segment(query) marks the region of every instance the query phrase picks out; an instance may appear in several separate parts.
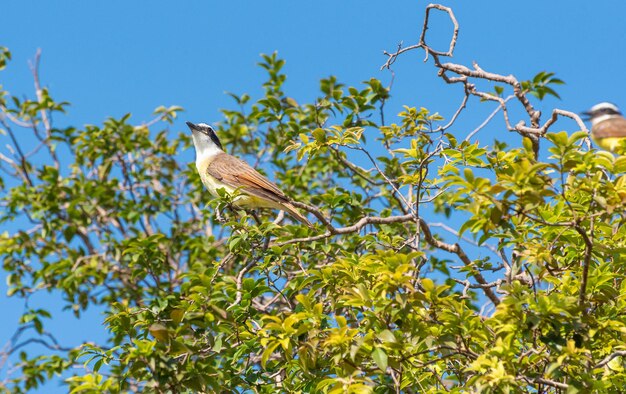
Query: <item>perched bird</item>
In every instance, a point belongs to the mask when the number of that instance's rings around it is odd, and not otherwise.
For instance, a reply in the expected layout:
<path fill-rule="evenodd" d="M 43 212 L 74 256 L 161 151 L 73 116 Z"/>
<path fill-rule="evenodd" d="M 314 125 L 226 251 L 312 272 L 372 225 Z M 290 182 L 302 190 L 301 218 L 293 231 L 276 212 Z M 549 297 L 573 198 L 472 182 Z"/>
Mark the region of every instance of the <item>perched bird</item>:
<path fill-rule="evenodd" d="M 594 106 L 589 110 L 582 114 L 587 116 L 592 123 L 591 135 L 594 141 L 601 147 L 607 150 L 612 151 L 620 150 L 621 141 L 626 140 L 626 120 L 616 105 L 607 102 L 603 102 Z"/>
<path fill-rule="evenodd" d="M 222 145 L 212 127 L 204 123 L 194 124 L 190 122 L 185 122 L 191 130 L 196 153 L 196 167 L 203 183 L 211 194 L 216 197 L 218 196 L 217 190 L 222 188 L 228 193 L 232 193 L 238 189 L 241 194 L 234 199 L 233 204 L 242 208 L 269 208 L 283 210 L 299 221 L 312 228 L 312 224 L 291 203 L 288 197 L 274 184 L 247 163 L 235 157 L 224 152 Z"/>

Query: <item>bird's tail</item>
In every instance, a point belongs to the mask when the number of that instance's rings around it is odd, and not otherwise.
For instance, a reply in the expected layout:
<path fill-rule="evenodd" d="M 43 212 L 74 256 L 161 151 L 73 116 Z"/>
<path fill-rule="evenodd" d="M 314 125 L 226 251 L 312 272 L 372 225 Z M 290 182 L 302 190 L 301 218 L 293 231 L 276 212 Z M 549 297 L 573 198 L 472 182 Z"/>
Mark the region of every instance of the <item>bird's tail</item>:
<path fill-rule="evenodd" d="M 289 203 L 283 203 L 281 205 L 284 211 L 285 211 L 294 218 L 306 225 L 310 228 L 314 228 L 313 224 L 304 216 L 298 211 L 296 207 Z"/>

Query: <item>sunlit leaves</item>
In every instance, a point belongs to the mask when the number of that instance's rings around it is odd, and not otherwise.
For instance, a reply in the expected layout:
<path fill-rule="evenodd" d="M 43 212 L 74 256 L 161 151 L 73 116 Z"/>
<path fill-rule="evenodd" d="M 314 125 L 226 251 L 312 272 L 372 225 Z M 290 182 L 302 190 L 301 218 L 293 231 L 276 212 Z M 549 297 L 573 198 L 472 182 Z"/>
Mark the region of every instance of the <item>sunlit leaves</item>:
<path fill-rule="evenodd" d="M 549 85 L 563 85 L 565 82 L 560 79 L 554 77 L 555 73 L 543 71 L 539 73 L 531 80 L 521 82 L 522 88 L 530 94 L 536 97 L 540 100 L 544 99 L 546 95 L 550 95 L 559 99 L 561 98 L 556 91 Z"/>
<path fill-rule="evenodd" d="M 11 59 L 11 53 L 8 48 L 0 46 L 0 70 L 3 70 Z"/>
<path fill-rule="evenodd" d="M 161 120 L 165 121 L 171 124 L 177 117 L 179 112 L 183 111 L 183 108 L 179 106 L 173 106 L 167 107 L 163 106 L 159 106 L 154 110 L 154 114 L 159 116 Z"/>
<path fill-rule="evenodd" d="M 0 235 L 0 249 L 10 295 L 25 297 L 45 289 L 62 294 L 65 307 L 78 315 L 94 305 L 103 305 L 109 342 L 66 350 L 44 341 L 52 356 L 23 353 L 17 374 L 9 383 L 14 392 L 27 391 L 76 364 L 84 366 L 65 381 L 70 392 L 182 391 L 199 392 L 239 391 L 356 393 L 414 391 L 536 392 L 542 378 L 564 383 L 581 392 L 624 387 L 622 356 L 599 362 L 624 346 L 626 228 L 623 224 L 626 199 L 626 159 L 585 148 L 585 132 L 552 132 L 540 140 L 547 157 L 536 157 L 528 137 L 508 144 L 466 141 L 460 131 L 441 128 L 442 116 L 423 107 L 405 106 L 382 126 L 383 105 L 392 93 L 381 81 L 372 78 L 356 86 L 346 86 L 332 76 L 321 80 L 317 99 L 302 103 L 285 93 L 285 62 L 275 54 L 263 55 L 261 65 L 267 75 L 262 96 L 230 93 L 235 109 L 226 109 L 215 128 L 227 150 L 264 172 L 291 198 L 314 206 L 340 231 L 332 232 L 320 222 L 314 231 L 266 209 L 245 213 L 232 205 L 237 195 L 221 192 L 214 200 L 204 191 L 193 163 L 182 162 L 178 153 L 191 147 L 188 132 L 176 133 L 181 107 L 157 107 L 153 121 L 141 122 L 129 114 L 84 126 L 52 129 L 43 155 L 22 165 L 32 179 L 14 178 L 3 198 L 1 221 L 30 224 Z M 11 104 L 8 113 L 41 126 L 41 111 L 61 116 L 67 107 L 45 91 L 37 101 L 2 93 Z M 47 341 L 50 312 L 29 304 L 20 319 L 21 328 Z M 522 87 L 539 98 L 556 94 L 551 87 L 562 83 L 550 73 L 541 73 Z M 485 289 L 492 289 L 500 302 L 486 303 Z M 57 165 L 51 156 L 59 150 L 65 155 Z M 380 223 L 393 217 L 409 220 Z M 225 221 L 217 222 L 218 209 Z"/>

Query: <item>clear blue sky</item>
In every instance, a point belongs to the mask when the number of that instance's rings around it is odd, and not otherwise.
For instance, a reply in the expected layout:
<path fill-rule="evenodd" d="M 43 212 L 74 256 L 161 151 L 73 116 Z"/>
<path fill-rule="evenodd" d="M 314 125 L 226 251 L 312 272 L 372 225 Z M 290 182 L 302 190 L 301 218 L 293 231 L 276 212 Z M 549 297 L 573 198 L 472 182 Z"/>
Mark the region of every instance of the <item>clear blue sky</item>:
<path fill-rule="evenodd" d="M 213 123 L 221 120 L 219 109 L 232 107 L 232 100 L 223 92 L 248 93 L 257 98 L 264 72 L 256 66 L 260 53 L 278 52 L 286 61 L 286 93 L 301 103 L 318 96 L 318 79 L 332 74 L 351 86 L 375 76 L 388 84 L 391 74 L 378 70 L 385 60 L 381 50 L 393 50 L 401 40 L 406 46 L 417 42 L 423 19 L 424 1 L 399 1 L 379 2 L 358 0 L 301 2 L 281 1 L 235 1 L 133 2 L 116 0 L 107 2 L 81 1 L 50 2 L 18 1 L 3 3 L 0 18 L 0 46 L 10 47 L 14 60 L 0 76 L 0 84 L 18 96 L 32 95 L 32 80 L 26 60 L 32 59 L 38 47 L 42 49 L 41 78 L 56 99 L 72 102 L 68 117 L 56 119 L 59 125 L 99 124 L 107 117 L 132 113 L 136 122 L 147 121 L 158 105 L 181 105 L 186 111 L 172 131 L 185 130 L 184 121 Z M 546 113 L 554 106 L 579 112 L 600 101 L 611 101 L 626 108 L 624 85 L 626 23 L 626 1 L 597 1 L 535 0 L 513 1 L 442 1 L 453 8 L 462 28 L 453 61 L 469 65 L 476 60 L 483 69 L 529 79 L 541 70 L 553 71 L 568 84 L 558 88 L 562 100 L 549 99 L 536 105 Z M 437 76 L 432 63 L 423 63 L 423 53 L 416 51 L 400 58 L 393 67 L 396 73 L 388 114 L 398 113 L 403 105 L 426 107 L 449 118 L 462 98 L 459 86 L 447 86 Z M 31 300 L 31 305 L 52 309 L 58 317 L 46 325 L 64 344 L 75 345 L 83 341 L 103 339 L 102 317 L 97 310 L 86 314 L 82 322 L 73 321 L 69 312 L 59 313 L 59 298 L 41 293 Z M 0 330 L 1 347 L 15 330 L 24 303 L 6 297 L 4 280 L 0 285 L 0 307 L 4 314 Z M 473 101 L 451 131 L 464 138 L 494 109 L 494 104 Z M 499 117 L 478 137 L 484 145 L 496 138 L 518 144 L 517 136 L 506 132 Z M 450 24 L 445 17 L 435 17 L 428 35 L 446 48 Z M 575 131 L 573 123 L 565 121 L 553 129 Z"/>

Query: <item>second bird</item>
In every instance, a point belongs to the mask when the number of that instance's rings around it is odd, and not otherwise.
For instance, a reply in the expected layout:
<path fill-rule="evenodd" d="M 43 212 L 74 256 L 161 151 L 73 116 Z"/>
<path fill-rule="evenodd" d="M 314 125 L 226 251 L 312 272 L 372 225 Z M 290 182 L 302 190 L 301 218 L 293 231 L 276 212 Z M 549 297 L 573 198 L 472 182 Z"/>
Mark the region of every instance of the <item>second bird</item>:
<path fill-rule="evenodd" d="M 288 197 L 273 183 L 244 161 L 224 152 L 223 148 L 215 132 L 212 127 L 204 123 L 194 124 L 190 122 L 185 122 L 191 130 L 196 153 L 196 166 L 203 183 L 211 194 L 216 197 L 218 196 L 217 190 L 222 188 L 231 195 L 238 188 L 241 194 L 234 199 L 233 204 L 242 208 L 268 208 L 282 210 L 309 227 L 314 227 L 291 203 Z"/>
<path fill-rule="evenodd" d="M 616 105 L 607 102 L 603 102 L 594 106 L 588 111 L 582 114 L 588 116 L 592 124 L 591 136 L 596 143 L 601 147 L 607 150 L 619 153 L 623 153 L 620 148 L 622 144 L 622 141 L 626 139 L 626 120 Z"/>

